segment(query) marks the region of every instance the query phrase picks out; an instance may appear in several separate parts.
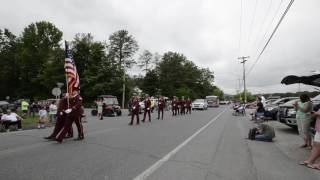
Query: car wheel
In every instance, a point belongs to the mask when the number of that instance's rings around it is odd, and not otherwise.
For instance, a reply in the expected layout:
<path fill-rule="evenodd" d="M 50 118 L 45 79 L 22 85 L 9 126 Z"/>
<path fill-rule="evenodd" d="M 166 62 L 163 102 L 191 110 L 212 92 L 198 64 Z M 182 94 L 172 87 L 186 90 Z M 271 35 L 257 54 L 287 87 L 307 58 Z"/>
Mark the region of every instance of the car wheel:
<path fill-rule="evenodd" d="M 122 113 L 120 112 L 122 111 L 118 111 L 117 114 L 117 116 L 121 116 Z"/>

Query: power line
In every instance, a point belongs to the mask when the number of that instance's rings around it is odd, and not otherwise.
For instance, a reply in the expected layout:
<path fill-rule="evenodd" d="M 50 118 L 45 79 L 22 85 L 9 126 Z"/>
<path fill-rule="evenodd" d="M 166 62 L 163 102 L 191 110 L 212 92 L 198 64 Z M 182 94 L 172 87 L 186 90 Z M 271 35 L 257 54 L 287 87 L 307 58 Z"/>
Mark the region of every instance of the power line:
<path fill-rule="evenodd" d="M 238 47 L 239 45 L 238 49 L 239 47 L 239 52 L 241 55 L 241 47 L 242 43 L 241 45 L 242 37 L 242 23 L 243 9 L 243 0 L 241 0 L 241 6 L 240 21 L 240 32 L 239 37 L 240 35 L 239 40 L 239 42 Z"/>
<path fill-rule="evenodd" d="M 283 2 L 283 0 L 281 0 L 277 8 L 277 9 L 273 15 L 272 19 L 269 23 L 265 32 L 262 38 L 258 44 L 258 47 L 255 53 L 253 54 L 256 55 L 257 55 L 259 50 L 260 45 L 263 43 L 264 39 L 266 39 L 267 34 L 269 29 L 268 27 L 272 27 L 270 26 L 272 25 L 274 21 L 276 16 L 278 13 Z"/>
<path fill-rule="evenodd" d="M 256 64 L 259 60 L 261 56 L 264 52 L 269 43 L 277 30 L 282 21 L 292 5 L 294 1 L 295 0 L 291 0 L 282 16 L 276 26 L 268 40 L 264 46 L 258 57 L 254 63 L 249 70 L 247 74 L 248 76 Z"/>
<path fill-rule="evenodd" d="M 267 22 L 267 17 L 271 11 L 270 11 L 272 3 L 273 3 L 273 0 L 268 1 L 269 3 L 269 5 L 265 14 L 262 20 L 262 22 L 261 27 L 260 25 L 257 32 L 257 36 L 255 41 L 253 41 L 253 48 L 257 42 L 259 38 L 259 34 L 263 33 L 262 32 L 261 30 L 264 26 L 265 28 L 265 26 Z M 250 43 L 249 46 L 250 48 Z"/>
<path fill-rule="evenodd" d="M 257 2 L 259 0 L 255 0 L 254 10 L 250 26 L 249 31 L 248 37 L 247 44 L 245 47 L 245 49 L 244 53 L 248 53 L 246 52 L 248 48 L 248 44 L 250 44 L 251 38 L 252 36 L 251 35 L 253 27 L 253 24 L 256 16 Z"/>

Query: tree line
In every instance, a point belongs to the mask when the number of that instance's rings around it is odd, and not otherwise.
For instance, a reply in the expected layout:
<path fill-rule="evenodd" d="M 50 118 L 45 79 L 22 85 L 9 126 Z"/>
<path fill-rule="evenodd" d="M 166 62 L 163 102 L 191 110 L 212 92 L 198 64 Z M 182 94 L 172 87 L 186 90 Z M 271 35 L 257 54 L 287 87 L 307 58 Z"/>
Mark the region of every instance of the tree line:
<path fill-rule="evenodd" d="M 96 41 L 90 32 L 86 34 L 82 33 L 77 33 L 71 42 L 73 55 L 77 68 L 80 79 L 81 94 L 85 99 L 92 100 L 98 95 L 105 94 L 112 94 L 122 100 L 123 84 L 125 85 L 126 99 L 136 92 L 141 89 L 143 93 L 156 96 L 160 94 L 170 97 L 174 95 L 195 98 L 199 98 L 213 94 L 223 96 L 223 92 L 217 87 L 213 85 L 214 77 L 214 73 L 206 68 L 200 68 L 184 55 L 177 52 L 167 52 L 163 54 L 153 53 L 147 50 L 142 51 L 140 55 L 137 54 L 139 49 L 138 43 L 132 35 L 126 30 L 120 30 L 111 34 L 106 41 Z M 29 24 L 20 35 L 15 35 L 7 29 L 0 29 L 0 100 L 8 96 L 12 99 L 26 98 L 29 99 L 43 99 L 53 97 L 51 94 L 51 89 L 57 86 L 58 82 L 65 84 L 64 61 L 64 51 L 62 38 L 63 32 L 50 22 L 42 21 Z M 144 75 L 129 76 L 127 71 L 137 64 L 144 73 Z"/>

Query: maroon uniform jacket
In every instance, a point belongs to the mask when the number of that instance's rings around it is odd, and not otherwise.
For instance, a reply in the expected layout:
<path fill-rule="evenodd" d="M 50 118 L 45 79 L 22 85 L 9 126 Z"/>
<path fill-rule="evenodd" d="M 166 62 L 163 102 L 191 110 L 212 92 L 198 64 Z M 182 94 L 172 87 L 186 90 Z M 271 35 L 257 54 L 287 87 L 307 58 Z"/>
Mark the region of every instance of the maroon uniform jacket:
<path fill-rule="evenodd" d="M 139 101 L 135 100 L 132 101 L 131 109 L 132 107 L 132 112 L 135 113 L 139 113 L 139 107 L 140 109 Z"/>
<path fill-rule="evenodd" d="M 172 100 L 172 109 L 176 109 L 177 108 L 178 104 L 177 100 Z"/>
<path fill-rule="evenodd" d="M 190 100 L 186 100 L 186 107 L 189 107 L 187 108 L 191 107 L 192 101 Z"/>
<path fill-rule="evenodd" d="M 149 111 L 151 107 L 151 101 L 149 99 L 144 101 L 145 109 L 145 110 Z"/>
<path fill-rule="evenodd" d="M 82 114 L 82 97 L 79 95 L 78 95 L 74 97 L 69 99 L 69 108 L 73 109 L 72 110 L 70 114 L 70 116 L 78 118 L 80 118 Z"/>
<path fill-rule="evenodd" d="M 164 109 L 165 105 L 165 103 L 163 99 L 159 99 L 158 102 L 158 109 Z"/>
<path fill-rule="evenodd" d="M 186 107 L 186 101 L 184 100 L 180 100 L 180 106 L 182 107 Z"/>

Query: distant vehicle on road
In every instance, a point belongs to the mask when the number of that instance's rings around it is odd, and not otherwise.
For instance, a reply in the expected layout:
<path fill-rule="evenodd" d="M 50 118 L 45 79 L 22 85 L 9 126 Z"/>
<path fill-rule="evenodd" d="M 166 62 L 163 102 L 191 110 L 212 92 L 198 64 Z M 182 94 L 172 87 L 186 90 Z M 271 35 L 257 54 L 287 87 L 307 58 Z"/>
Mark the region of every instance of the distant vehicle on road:
<path fill-rule="evenodd" d="M 217 96 L 210 95 L 212 96 L 206 96 L 205 100 L 207 101 L 208 107 L 219 107 L 219 97 Z"/>
<path fill-rule="evenodd" d="M 116 96 L 108 95 L 101 95 L 97 97 L 99 98 L 103 98 L 103 113 L 102 111 L 103 116 L 121 116 L 122 112 L 121 111 L 121 107 L 120 107 Z M 97 115 L 97 109 L 93 109 L 95 110 L 92 110 L 92 115 Z"/>
<path fill-rule="evenodd" d="M 197 100 L 193 101 L 191 108 L 192 106 L 192 110 L 196 109 L 205 110 L 208 108 L 208 105 L 205 99 L 195 99 Z"/>
<path fill-rule="evenodd" d="M 229 104 L 229 101 L 220 101 L 219 104 L 221 105 L 225 105 Z"/>

